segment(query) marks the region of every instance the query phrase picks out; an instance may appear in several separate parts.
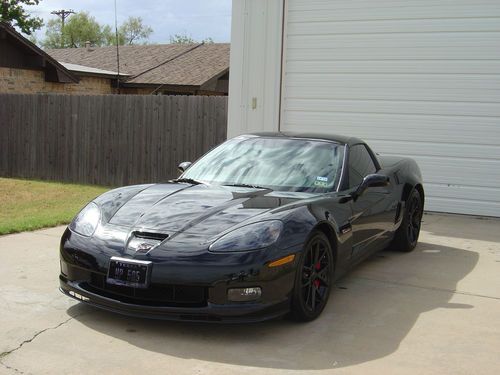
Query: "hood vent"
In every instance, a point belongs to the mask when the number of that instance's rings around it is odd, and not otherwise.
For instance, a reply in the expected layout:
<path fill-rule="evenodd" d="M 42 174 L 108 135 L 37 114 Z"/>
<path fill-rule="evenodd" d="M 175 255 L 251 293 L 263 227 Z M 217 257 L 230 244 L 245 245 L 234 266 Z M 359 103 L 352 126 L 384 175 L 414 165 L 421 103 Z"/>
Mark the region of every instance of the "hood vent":
<path fill-rule="evenodd" d="M 146 253 L 148 252 L 158 245 L 164 240 L 168 238 L 168 234 L 150 232 L 134 231 L 128 243 L 128 250 L 138 253 Z"/>
<path fill-rule="evenodd" d="M 161 241 L 165 240 L 169 236 L 168 234 L 160 233 L 145 232 L 139 231 L 134 231 L 133 233 L 134 237 L 143 239 L 147 239 Z"/>

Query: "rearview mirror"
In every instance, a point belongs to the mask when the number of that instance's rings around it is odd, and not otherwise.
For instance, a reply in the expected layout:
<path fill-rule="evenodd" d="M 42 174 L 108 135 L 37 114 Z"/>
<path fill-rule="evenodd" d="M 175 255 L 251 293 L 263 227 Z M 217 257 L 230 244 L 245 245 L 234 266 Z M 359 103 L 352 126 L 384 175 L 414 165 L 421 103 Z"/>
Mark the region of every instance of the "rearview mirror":
<path fill-rule="evenodd" d="M 363 180 L 356 190 L 352 194 L 353 199 L 355 200 L 365 192 L 368 188 L 373 187 L 383 187 L 389 185 L 389 177 L 379 174 L 370 174 L 365 176 Z"/>
<path fill-rule="evenodd" d="M 182 173 L 186 171 L 192 164 L 192 162 L 186 161 L 181 163 L 178 166 L 178 170 Z"/>

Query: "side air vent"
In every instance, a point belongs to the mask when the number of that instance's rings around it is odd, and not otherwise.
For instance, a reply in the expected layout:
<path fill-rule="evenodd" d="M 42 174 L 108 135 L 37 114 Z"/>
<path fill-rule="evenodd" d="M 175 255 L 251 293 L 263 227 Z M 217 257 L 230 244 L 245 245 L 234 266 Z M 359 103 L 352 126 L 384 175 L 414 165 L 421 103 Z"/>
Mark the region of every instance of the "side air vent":
<path fill-rule="evenodd" d="M 395 218 L 394 223 L 398 223 L 399 219 L 400 221 L 402 207 L 401 203 L 398 203 L 396 211 L 396 215 Z"/>

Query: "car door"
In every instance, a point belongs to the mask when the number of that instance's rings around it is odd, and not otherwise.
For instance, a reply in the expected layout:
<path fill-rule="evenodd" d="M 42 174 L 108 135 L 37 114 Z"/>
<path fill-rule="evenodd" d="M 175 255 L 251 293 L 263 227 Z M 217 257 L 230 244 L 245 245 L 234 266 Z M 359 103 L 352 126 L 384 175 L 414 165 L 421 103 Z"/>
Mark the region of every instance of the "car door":
<path fill-rule="evenodd" d="M 353 248 L 352 257 L 355 258 L 361 257 L 367 253 L 380 249 L 388 238 L 389 231 L 392 227 L 394 217 L 394 213 L 387 209 L 391 206 L 390 202 L 393 186 L 391 183 L 387 186 L 383 187 L 370 187 L 360 196 L 352 202 L 352 213 L 351 222 L 353 237 Z M 364 144 L 357 144 L 349 147 L 348 160 L 348 191 L 351 192 L 356 189 L 367 175 L 377 173 L 378 167 L 378 162 L 374 161 L 373 157 Z"/>

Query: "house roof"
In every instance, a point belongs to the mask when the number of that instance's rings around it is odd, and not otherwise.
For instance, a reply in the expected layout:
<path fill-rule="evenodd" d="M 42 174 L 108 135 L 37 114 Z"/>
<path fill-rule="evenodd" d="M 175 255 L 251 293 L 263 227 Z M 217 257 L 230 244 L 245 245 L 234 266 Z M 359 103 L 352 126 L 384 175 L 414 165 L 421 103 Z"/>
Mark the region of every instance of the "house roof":
<path fill-rule="evenodd" d="M 125 80 L 127 84 L 140 85 L 178 85 L 201 86 L 210 80 L 226 73 L 229 69 L 229 44 L 165 44 L 161 45 L 135 45 L 119 47 L 120 63 L 120 73 L 129 75 L 129 78 Z M 57 49 L 50 49 L 46 52 L 56 59 L 67 63 L 76 64 L 103 70 L 117 71 L 117 65 L 116 46 L 104 47 Z"/>
<path fill-rule="evenodd" d="M 25 54 L 29 56 L 29 67 L 43 69 L 45 72 L 45 80 L 65 83 L 75 83 L 80 82 L 78 78 L 55 59 L 19 33 L 9 24 L 3 21 L 0 21 L 0 38 L 5 39 L 19 47 L 23 50 Z"/>

